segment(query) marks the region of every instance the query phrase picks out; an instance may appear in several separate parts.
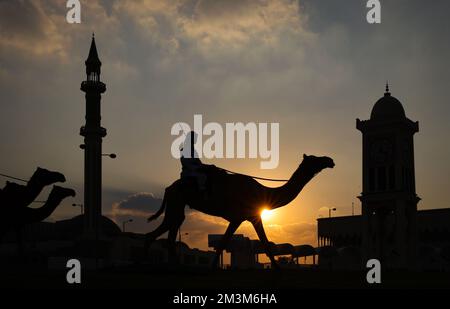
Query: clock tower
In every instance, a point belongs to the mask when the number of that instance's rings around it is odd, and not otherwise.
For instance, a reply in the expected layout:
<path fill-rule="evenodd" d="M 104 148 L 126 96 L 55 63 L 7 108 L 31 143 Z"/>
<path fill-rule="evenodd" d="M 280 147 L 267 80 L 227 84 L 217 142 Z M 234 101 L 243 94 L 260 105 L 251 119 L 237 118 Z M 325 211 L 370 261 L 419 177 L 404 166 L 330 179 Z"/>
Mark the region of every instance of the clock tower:
<path fill-rule="evenodd" d="M 382 267 L 398 269 L 405 268 L 415 268 L 417 228 L 417 204 L 420 200 L 416 194 L 415 187 L 414 156 L 413 135 L 419 131 L 418 122 L 414 122 L 407 118 L 402 105 L 399 100 L 392 96 L 387 85 L 384 96 L 375 103 L 369 120 L 362 121 L 357 118 L 356 123 L 357 129 L 362 132 L 363 142 L 363 190 L 360 197 L 362 208 L 362 251 L 363 263 L 372 258 L 380 260 Z"/>

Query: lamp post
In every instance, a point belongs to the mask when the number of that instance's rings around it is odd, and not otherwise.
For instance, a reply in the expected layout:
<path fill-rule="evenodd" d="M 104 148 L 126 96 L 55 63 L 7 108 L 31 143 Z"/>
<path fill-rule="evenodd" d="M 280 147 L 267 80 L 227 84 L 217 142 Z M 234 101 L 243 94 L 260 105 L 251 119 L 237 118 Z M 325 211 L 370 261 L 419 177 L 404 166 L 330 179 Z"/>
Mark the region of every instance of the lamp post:
<path fill-rule="evenodd" d="M 123 221 L 122 224 L 122 231 L 125 232 L 125 228 L 127 223 L 129 223 L 133 222 L 133 219 L 128 219 L 130 220 Z"/>
<path fill-rule="evenodd" d="M 328 208 L 329 212 L 329 218 L 331 218 L 331 213 L 332 211 L 336 211 L 336 208 L 334 207 L 332 208 Z M 332 237 L 330 236 L 328 240 L 328 245 L 330 245 L 331 247 L 332 243 Z M 333 230 L 333 226 L 330 222 L 331 226 L 332 231 Z"/>
<path fill-rule="evenodd" d="M 73 207 L 77 207 L 77 206 L 81 208 L 81 214 L 82 216 L 84 212 L 83 205 L 84 204 L 78 203 L 73 203 L 72 205 Z"/>
<path fill-rule="evenodd" d="M 181 235 L 182 237 L 181 229 L 179 229 L 179 241 L 181 244 Z M 189 233 L 183 233 L 184 237 L 185 236 L 189 235 Z"/>
<path fill-rule="evenodd" d="M 329 218 L 331 218 L 331 213 L 332 211 L 336 211 L 336 208 L 328 208 L 329 212 Z"/>
<path fill-rule="evenodd" d="M 112 159 L 114 159 L 118 156 L 114 153 L 109 153 L 111 154 L 102 154 L 102 156 L 107 156 Z"/>
<path fill-rule="evenodd" d="M 104 153 L 106 154 L 101 154 L 102 156 L 106 156 L 112 159 L 113 159 L 117 158 L 117 154 L 113 153 Z M 87 147 L 83 144 L 79 145 L 80 149 L 84 150 Z"/>

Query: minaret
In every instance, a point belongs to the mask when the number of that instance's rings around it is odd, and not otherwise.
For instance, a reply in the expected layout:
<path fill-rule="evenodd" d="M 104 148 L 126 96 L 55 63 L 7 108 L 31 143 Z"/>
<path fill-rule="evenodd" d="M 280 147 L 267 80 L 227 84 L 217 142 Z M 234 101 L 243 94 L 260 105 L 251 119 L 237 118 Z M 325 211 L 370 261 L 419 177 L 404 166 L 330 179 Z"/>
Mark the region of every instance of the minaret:
<path fill-rule="evenodd" d="M 102 138 L 106 136 L 106 129 L 101 126 L 101 94 L 106 91 L 106 85 L 100 81 L 100 74 L 101 62 L 98 57 L 94 35 L 93 35 L 89 53 L 87 60 L 85 62 L 87 79 L 81 83 L 81 89 L 85 94 L 86 109 L 85 124 L 80 130 L 80 135 L 84 137 L 84 160 L 85 164 L 84 179 L 84 186 L 85 232 L 86 236 L 94 237 L 98 237 L 101 215 L 102 198 L 101 200 L 102 190 Z"/>

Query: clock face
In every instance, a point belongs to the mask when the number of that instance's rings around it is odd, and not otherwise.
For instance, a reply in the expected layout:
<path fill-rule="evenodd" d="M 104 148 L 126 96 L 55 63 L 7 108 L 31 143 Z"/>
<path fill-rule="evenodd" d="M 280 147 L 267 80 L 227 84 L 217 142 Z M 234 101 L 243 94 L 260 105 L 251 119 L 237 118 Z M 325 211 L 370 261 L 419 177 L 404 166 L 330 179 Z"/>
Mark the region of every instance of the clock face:
<path fill-rule="evenodd" d="M 383 139 L 383 140 L 375 140 L 371 146 L 370 151 L 371 160 L 377 163 L 384 163 L 389 160 L 391 159 L 393 150 L 392 144 L 387 140 Z"/>

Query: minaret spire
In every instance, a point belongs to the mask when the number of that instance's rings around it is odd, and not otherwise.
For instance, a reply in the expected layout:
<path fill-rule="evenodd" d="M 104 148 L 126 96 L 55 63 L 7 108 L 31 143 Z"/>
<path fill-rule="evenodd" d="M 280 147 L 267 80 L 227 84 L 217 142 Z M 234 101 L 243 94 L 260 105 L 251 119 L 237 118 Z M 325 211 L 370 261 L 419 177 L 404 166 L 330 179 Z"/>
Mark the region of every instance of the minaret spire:
<path fill-rule="evenodd" d="M 98 56 L 94 34 L 93 32 L 88 58 L 85 60 L 87 80 L 90 81 L 100 81 L 101 67 L 102 64 Z"/>

